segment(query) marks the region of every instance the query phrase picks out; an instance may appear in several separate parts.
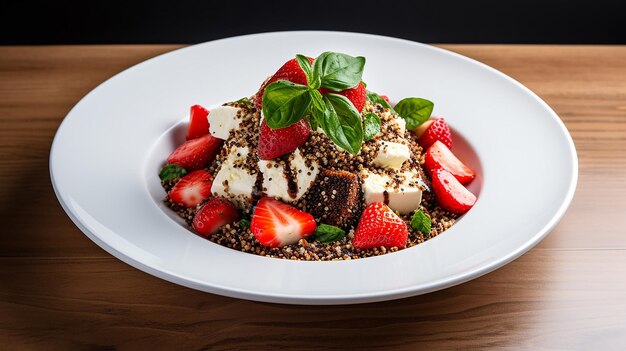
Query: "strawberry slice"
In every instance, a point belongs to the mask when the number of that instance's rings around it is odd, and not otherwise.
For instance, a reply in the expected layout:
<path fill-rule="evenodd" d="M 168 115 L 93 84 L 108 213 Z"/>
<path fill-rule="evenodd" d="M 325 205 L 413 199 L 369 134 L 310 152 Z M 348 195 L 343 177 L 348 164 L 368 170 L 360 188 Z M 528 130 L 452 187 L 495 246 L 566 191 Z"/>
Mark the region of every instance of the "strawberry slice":
<path fill-rule="evenodd" d="M 450 130 L 447 124 L 443 118 L 439 118 L 434 121 L 418 139 L 419 144 L 425 149 L 428 149 L 435 141 L 439 140 L 451 150 L 452 139 Z"/>
<path fill-rule="evenodd" d="M 308 123 L 303 119 L 285 128 L 273 129 L 269 127 L 264 119 L 261 124 L 259 134 L 258 146 L 257 151 L 260 159 L 268 160 L 290 153 L 306 142 L 310 134 L 310 129 Z"/>
<path fill-rule="evenodd" d="M 356 87 L 337 92 L 324 88 L 320 88 L 319 90 L 321 94 L 333 93 L 345 96 L 349 100 L 350 100 L 356 109 L 360 112 L 362 111 L 365 105 L 367 97 L 366 94 L 366 89 L 363 83 L 361 81 Z"/>
<path fill-rule="evenodd" d="M 316 223 L 312 215 L 297 209 L 273 198 L 267 197 L 263 197 L 257 204 L 254 210 L 250 226 L 250 230 L 262 245 L 270 247 L 278 247 L 295 243 L 304 238 L 312 234 L 316 228 Z"/>
<path fill-rule="evenodd" d="M 300 66 L 296 58 L 293 58 L 281 66 L 275 74 L 269 79 L 264 82 L 260 88 L 256 95 L 255 101 L 255 105 L 259 111 L 262 109 L 262 98 L 265 88 L 271 83 L 280 80 L 286 80 L 296 84 L 307 85 L 307 80 L 306 75 Z M 308 57 L 309 61 L 313 64 L 313 58 Z"/>
<path fill-rule="evenodd" d="M 194 218 L 192 224 L 193 228 L 200 234 L 206 237 L 217 232 L 221 226 L 238 221 L 241 217 L 240 212 L 227 200 L 220 198 L 211 198 L 199 209 Z"/>
<path fill-rule="evenodd" d="M 191 171 L 207 167 L 215 158 L 223 142 L 223 140 L 213 137 L 210 133 L 201 137 L 187 141 L 178 147 L 167 159 L 167 163 L 171 164 L 175 164 L 184 168 L 188 171 Z"/>
<path fill-rule="evenodd" d="M 470 210 L 476 201 L 476 196 L 468 190 L 447 170 L 439 168 L 434 170 L 432 174 L 432 185 L 438 204 L 444 209 L 457 214 L 463 214 Z"/>
<path fill-rule="evenodd" d="M 373 202 L 365 208 L 360 219 L 352 241 L 353 246 L 360 249 L 365 249 L 378 247 L 382 246 L 388 248 L 405 246 L 408 238 L 408 230 L 405 222 L 386 205 L 381 202 Z"/>
<path fill-rule="evenodd" d="M 435 169 L 443 169 L 449 172 L 462 184 L 467 184 L 475 178 L 475 172 L 473 171 L 459 160 L 441 141 L 435 141 L 425 154 L 425 167 L 431 175 Z"/>
<path fill-rule="evenodd" d="M 183 205 L 188 208 L 194 207 L 211 196 L 212 176 L 210 173 L 203 170 L 196 170 L 182 177 L 169 192 L 169 197 L 171 201 Z"/>
<path fill-rule="evenodd" d="M 205 135 L 209 133 L 209 124 L 208 119 L 209 111 L 203 107 L 199 105 L 193 105 L 190 109 L 190 121 L 188 130 L 186 138 L 188 140 L 194 139 Z"/>

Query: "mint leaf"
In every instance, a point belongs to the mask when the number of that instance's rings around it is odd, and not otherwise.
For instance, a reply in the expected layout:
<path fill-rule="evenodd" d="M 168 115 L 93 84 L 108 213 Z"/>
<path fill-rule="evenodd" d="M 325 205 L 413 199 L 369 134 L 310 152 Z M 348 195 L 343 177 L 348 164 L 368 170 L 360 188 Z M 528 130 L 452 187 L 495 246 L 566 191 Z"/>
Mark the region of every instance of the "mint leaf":
<path fill-rule="evenodd" d="M 403 99 L 395 105 L 395 109 L 398 114 L 406 120 L 406 128 L 409 130 L 413 130 L 430 118 L 434 107 L 434 103 L 425 99 L 412 97 Z"/>
<path fill-rule="evenodd" d="M 361 116 L 350 101 L 344 96 L 330 93 L 324 96 L 325 110 L 321 111 L 314 109 L 313 114 L 319 124 L 330 139 L 340 147 L 349 152 L 356 155 L 360 150 L 363 138 L 363 132 Z"/>
<path fill-rule="evenodd" d="M 266 122 L 269 127 L 274 129 L 287 127 L 305 117 L 310 112 L 311 96 L 309 89 L 305 86 L 296 84 L 283 80 L 279 80 L 268 85 L 263 94 L 263 112 Z"/>
<path fill-rule="evenodd" d="M 187 172 L 185 169 L 177 165 L 173 164 L 167 164 L 160 170 L 159 174 L 159 178 L 162 180 L 166 181 L 174 179 L 179 178 L 186 174 Z"/>
<path fill-rule="evenodd" d="M 306 76 L 307 80 L 307 84 L 309 85 L 311 84 L 313 80 L 312 73 L 312 69 L 311 64 L 308 58 L 302 55 L 298 54 L 297 53 L 296 58 L 300 67 L 304 72 Z"/>
<path fill-rule="evenodd" d="M 364 118 L 364 140 L 366 141 L 371 139 L 379 133 L 381 128 L 381 120 L 376 114 L 372 113 L 367 113 Z"/>
<path fill-rule="evenodd" d="M 387 102 L 387 101 L 382 98 L 376 93 L 369 91 L 367 91 L 367 100 L 374 104 L 378 103 L 379 104 L 385 108 L 389 108 L 392 113 L 397 114 L 393 107 L 390 106 Z"/>
<path fill-rule="evenodd" d="M 329 52 L 325 52 L 316 58 L 313 64 L 313 75 L 316 80 L 318 76 L 321 83 L 321 87 L 327 88 L 334 91 L 340 91 L 355 87 L 362 79 L 363 69 L 366 61 L 364 57 L 355 57 L 341 53 Z"/>
<path fill-rule="evenodd" d="M 431 228 L 431 219 L 419 208 L 414 214 L 411 220 L 410 225 L 415 231 L 419 231 L 429 236 Z"/>
<path fill-rule="evenodd" d="M 315 231 L 315 240 L 324 243 L 329 243 L 334 242 L 340 240 L 346 236 L 346 232 L 340 228 L 330 225 L 324 224 L 320 224 Z"/>

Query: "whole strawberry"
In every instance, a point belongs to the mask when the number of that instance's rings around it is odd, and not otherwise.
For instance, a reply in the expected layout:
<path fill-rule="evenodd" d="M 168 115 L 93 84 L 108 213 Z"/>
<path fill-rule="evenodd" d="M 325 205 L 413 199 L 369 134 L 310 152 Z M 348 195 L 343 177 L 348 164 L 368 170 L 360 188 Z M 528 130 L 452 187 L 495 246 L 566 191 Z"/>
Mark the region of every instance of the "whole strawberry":
<path fill-rule="evenodd" d="M 367 97 L 366 93 L 366 89 L 363 83 L 361 81 L 356 87 L 348 89 L 338 92 L 333 91 L 323 88 L 320 89 L 320 93 L 324 94 L 331 93 L 342 95 L 352 102 L 357 111 L 361 112 L 365 105 Z"/>
<path fill-rule="evenodd" d="M 352 243 L 355 248 L 364 249 L 373 248 L 382 246 L 388 248 L 405 246 L 408 238 L 408 230 L 405 222 L 386 205 L 381 202 L 373 202 L 365 208 L 362 214 L 353 239 Z"/>
<path fill-rule="evenodd" d="M 265 120 L 261 122 L 257 152 L 260 159 L 269 160 L 292 152 L 301 145 L 306 142 L 310 134 L 310 129 L 308 123 L 303 119 L 285 128 L 273 129 L 268 126 Z"/>
<path fill-rule="evenodd" d="M 443 118 L 439 118 L 434 121 L 418 139 L 419 144 L 425 149 L 428 149 L 435 141 L 439 140 L 446 146 L 450 149 L 452 148 L 452 139 L 450 130 L 447 124 Z"/>
<path fill-rule="evenodd" d="M 305 72 L 301 68 L 297 60 L 295 58 L 288 61 L 280 67 L 276 73 L 269 79 L 264 82 L 260 88 L 256 95 L 255 101 L 255 105 L 259 111 L 262 109 L 262 98 L 266 87 L 271 83 L 280 80 L 286 80 L 296 84 L 307 85 L 307 80 Z M 312 63 L 314 59 L 309 57 L 309 61 Z"/>
<path fill-rule="evenodd" d="M 227 200 L 220 198 L 210 198 L 198 211 L 193 220 L 192 226 L 198 233 L 206 237 L 217 232 L 221 226 L 238 221 L 241 217 L 240 212 Z"/>

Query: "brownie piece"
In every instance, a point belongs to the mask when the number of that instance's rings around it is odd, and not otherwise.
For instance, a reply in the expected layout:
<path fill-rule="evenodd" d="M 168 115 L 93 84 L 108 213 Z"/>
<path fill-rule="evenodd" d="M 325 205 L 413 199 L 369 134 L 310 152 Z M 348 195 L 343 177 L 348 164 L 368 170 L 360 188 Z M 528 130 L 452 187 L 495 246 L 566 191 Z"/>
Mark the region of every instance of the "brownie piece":
<path fill-rule="evenodd" d="M 316 218 L 321 219 L 321 223 L 332 225 L 339 227 L 346 228 L 356 226 L 361 212 L 361 189 L 359 179 L 357 175 L 347 171 L 323 170 L 317 177 L 314 184 L 305 196 L 305 210 L 310 213 Z"/>

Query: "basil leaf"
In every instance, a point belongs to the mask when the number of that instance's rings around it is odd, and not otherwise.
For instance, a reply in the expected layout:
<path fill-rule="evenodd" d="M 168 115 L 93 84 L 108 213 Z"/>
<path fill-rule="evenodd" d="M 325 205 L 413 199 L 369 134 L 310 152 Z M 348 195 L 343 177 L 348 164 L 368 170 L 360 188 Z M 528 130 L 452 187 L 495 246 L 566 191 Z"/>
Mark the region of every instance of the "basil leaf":
<path fill-rule="evenodd" d="M 316 89 L 314 90 L 310 90 L 311 97 L 312 103 L 313 108 L 316 109 L 323 111 L 325 109 L 325 105 L 324 103 L 322 94 Z"/>
<path fill-rule="evenodd" d="M 381 120 L 376 114 L 372 113 L 367 113 L 364 118 L 364 140 L 366 141 L 371 139 L 379 133 L 381 128 Z"/>
<path fill-rule="evenodd" d="M 344 238 L 346 234 L 346 232 L 340 228 L 330 225 L 324 224 L 320 224 L 315 231 L 315 240 L 324 243 L 329 243 L 333 242 L 338 241 Z"/>
<path fill-rule="evenodd" d="M 419 208 L 414 214 L 411 220 L 410 225 L 415 231 L 419 231 L 429 236 L 431 228 L 431 219 Z"/>
<path fill-rule="evenodd" d="M 321 87 L 327 88 L 334 91 L 340 91 L 355 87 L 362 79 L 363 70 L 365 63 L 365 57 L 355 57 L 340 53 L 330 52 L 325 52 L 316 58 L 313 64 L 313 73 L 314 77 L 319 77 L 321 83 Z"/>
<path fill-rule="evenodd" d="M 344 96 L 330 93 L 323 97 L 326 106 L 322 120 L 318 119 L 319 124 L 330 139 L 340 147 L 349 152 L 356 155 L 360 150 L 363 139 L 363 131 L 361 115 L 350 101 Z"/>
<path fill-rule="evenodd" d="M 367 100 L 374 104 L 378 103 L 379 104 L 385 108 L 389 108 L 392 113 L 397 114 L 397 113 L 392 106 L 390 106 L 388 102 L 382 98 L 376 93 L 369 91 L 367 91 Z"/>
<path fill-rule="evenodd" d="M 309 112 L 311 101 L 311 96 L 307 87 L 283 80 L 279 80 L 268 85 L 263 94 L 263 113 L 268 126 L 274 129 L 287 127 L 305 117 Z"/>
<path fill-rule="evenodd" d="M 239 221 L 239 226 L 243 228 L 249 228 L 251 223 L 250 222 L 248 219 L 244 218 Z"/>
<path fill-rule="evenodd" d="M 173 164 L 167 164 L 160 170 L 159 174 L 159 178 L 166 181 L 174 179 L 179 178 L 186 174 L 187 172 L 185 169 L 177 165 Z"/>
<path fill-rule="evenodd" d="M 248 108 L 252 108 L 253 107 L 251 102 L 250 102 L 249 98 L 244 97 L 234 102 L 236 103 L 240 103 L 244 105 Z"/>
<path fill-rule="evenodd" d="M 307 84 L 311 84 L 313 80 L 312 75 L 312 69 L 311 64 L 308 58 L 302 55 L 298 54 L 295 56 L 300 67 L 304 72 L 306 76 L 307 80 Z"/>
<path fill-rule="evenodd" d="M 403 99 L 394 107 L 397 113 L 406 120 L 406 128 L 409 130 L 413 130 L 430 118 L 434 107 L 434 103 L 425 99 L 412 97 Z"/>

